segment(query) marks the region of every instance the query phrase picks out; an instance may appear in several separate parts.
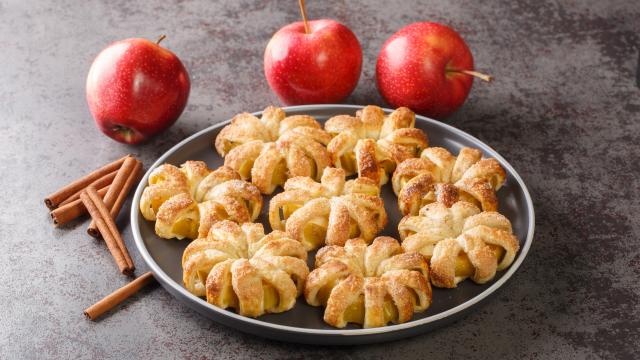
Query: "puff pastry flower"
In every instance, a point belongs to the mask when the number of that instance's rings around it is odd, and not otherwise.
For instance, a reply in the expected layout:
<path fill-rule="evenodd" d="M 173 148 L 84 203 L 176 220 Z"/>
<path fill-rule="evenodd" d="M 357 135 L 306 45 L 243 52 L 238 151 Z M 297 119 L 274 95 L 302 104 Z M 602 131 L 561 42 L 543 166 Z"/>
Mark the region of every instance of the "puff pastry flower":
<path fill-rule="evenodd" d="M 228 219 L 240 223 L 249 222 L 256 219 L 262 209 L 262 197 L 259 190 L 252 184 L 240 179 L 240 175 L 235 170 L 223 166 L 211 172 L 203 161 L 187 161 L 179 168 L 170 164 L 164 164 L 153 170 L 149 177 L 149 185 L 144 189 L 140 202 L 140 210 L 144 218 L 150 221 L 155 221 L 155 231 L 158 236 L 169 239 L 174 238 L 182 239 L 186 237 L 193 239 L 206 236 L 211 225 L 222 220 Z"/>
<path fill-rule="evenodd" d="M 196 239 L 185 248 L 182 259 L 183 279 L 184 286 L 194 295 L 206 298 L 207 302 L 224 309 L 233 307 L 241 316 L 256 317 L 268 313 L 279 313 L 291 309 L 295 304 L 297 297 L 302 294 L 303 288 L 309 272 L 306 261 L 307 253 L 302 245 L 297 241 L 289 238 L 282 232 L 278 231 L 265 235 L 262 224 L 250 223 L 239 225 L 235 222 L 224 220 L 213 225 L 205 238 Z"/>
<path fill-rule="evenodd" d="M 377 184 L 368 178 L 360 178 L 353 180 L 345 181 L 345 173 L 343 169 L 326 168 L 319 183 L 308 177 L 297 177 L 289 179 L 284 186 L 285 191 L 274 196 L 271 200 L 269 206 L 269 220 L 273 230 L 285 230 L 288 236 L 301 242 L 309 251 L 320 247 L 325 244 L 343 246 L 348 239 L 360 237 L 369 244 L 387 223 L 387 217 L 383 202 L 379 195 L 379 188 Z"/>
<path fill-rule="evenodd" d="M 519 242 L 512 232 L 511 222 L 504 216 L 495 211 L 483 211 L 469 202 L 459 201 L 448 207 L 441 203 L 431 203 L 422 208 L 417 216 L 405 216 L 400 222 L 398 227 L 404 251 L 421 253 L 431 264 L 431 279 L 434 286 L 448 288 L 454 288 L 460 282 L 470 277 L 475 283 L 482 284 L 492 280 L 497 272 L 505 269 L 511 265 L 519 248 Z"/>
<path fill-rule="evenodd" d="M 359 177 L 367 177 L 382 185 L 388 182 L 388 175 L 394 171 L 396 165 L 409 158 L 417 157 L 420 151 L 428 146 L 428 140 L 426 135 L 422 130 L 415 128 L 415 115 L 410 109 L 403 107 L 397 109 L 387 116 L 379 106 L 369 105 L 358 111 L 355 117 L 347 115 L 340 115 L 330 118 L 325 125 L 325 130 L 334 137 L 327 146 L 332 161 L 335 167 L 344 169 L 347 176 L 357 173 Z"/>
<path fill-rule="evenodd" d="M 215 147 L 218 153 L 225 158 L 225 164 L 238 172 L 243 180 L 250 180 L 264 194 L 271 194 L 278 186 L 282 186 L 288 178 L 299 176 L 307 176 L 319 181 L 325 168 L 332 163 L 326 148 L 331 138 L 314 118 L 308 115 L 301 115 L 287 116 L 282 109 L 271 106 L 265 109 L 260 118 L 247 113 L 238 114 L 232 119 L 230 124 L 224 127 L 215 139 Z"/>
<path fill-rule="evenodd" d="M 316 267 L 308 276 L 304 292 L 306 301 L 313 306 L 325 306 L 324 321 L 330 325 L 341 328 L 350 323 L 360 324 L 365 328 L 385 326 L 389 323 L 402 323 L 411 319 L 414 313 L 423 311 L 431 305 L 432 293 L 429 278 L 429 267 L 424 257 L 417 253 L 408 253 L 403 251 L 399 243 L 395 239 L 388 237 L 377 237 L 369 247 L 363 239 L 352 239 L 346 242 L 344 247 L 332 245 L 321 248 L 316 255 Z"/>
<path fill-rule="evenodd" d="M 403 215 L 416 215 L 422 206 L 435 201 L 450 205 L 460 200 L 471 202 L 486 211 L 496 211 L 498 207 L 496 192 L 505 182 L 506 173 L 497 160 L 493 158 L 482 159 L 482 152 L 477 149 L 463 147 L 457 157 L 453 155 L 447 150 L 439 147 L 433 147 L 423 150 L 419 158 L 408 159 L 399 164 L 394 173 L 392 179 L 393 190 L 398 197 L 398 206 Z"/>

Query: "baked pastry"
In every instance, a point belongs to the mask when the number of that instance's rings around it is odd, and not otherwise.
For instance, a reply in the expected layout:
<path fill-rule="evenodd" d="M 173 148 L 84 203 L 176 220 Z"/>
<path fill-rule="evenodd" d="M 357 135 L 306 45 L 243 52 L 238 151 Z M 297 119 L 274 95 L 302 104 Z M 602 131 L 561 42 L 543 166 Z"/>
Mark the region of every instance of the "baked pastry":
<path fill-rule="evenodd" d="M 224 127 L 215 139 L 215 147 L 218 153 L 225 158 L 225 165 L 235 169 L 240 175 L 243 180 L 250 180 L 264 194 L 271 194 L 279 186 L 283 185 L 288 178 L 299 176 L 307 176 L 317 180 L 321 179 L 324 169 L 332 163 L 325 146 L 331 141 L 331 136 L 321 128 L 320 124 L 312 117 L 308 115 L 296 115 L 287 117 L 282 109 L 270 106 L 264 110 L 260 119 L 248 113 L 237 114 L 232 120 L 230 124 Z"/>
<path fill-rule="evenodd" d="M 249 222 L 256 219 L 262 209 L 262 198 L 260 192 L 253 184 L 243 181 L 235 170 L 224 166 L 212 171 L 201 161 L 187 161 L 179 168 L 170 164 L 164 164 L 155 169 L 149 176 L 149 185 L 144 190 L 140 200 L 140 210 L 145 219 L 155 222 L 155 231 L 158 236 L 169 239 L 174 238 L 182 239 L 186 237 L 193 239 L 206 236 L 210 227 L 216 222 L 227 219 L 240 223 Z"/>
<path fill-rule="evenodd" d="M 368 177 L 380 185 L 387 183 L 389 174 L 393 172 L 397 164 L 409 158 L 416 157 L 428 144 L 427 136 L 422 130 L 415 128 L 415 115 L 410 109 L 403 107 L 397 109 L 387 116 L 379 106 L 369 105 L 358 111 L 355 117 L 347 115 L 340 115 L 330 118 L 325 125 L 325 131 L 334 136 L 327 146 L 332 161 L 335 167 L 344 169 L 347 176 L 357 173 L 359 177 Z"/>
<path fill-rule="evenodd" d="M 398 203 L 401 213 L 405 215 L 416 215 L 421 207 L 429 203 L 437 201 L 449 206 L 459 200 L 471 202 L 486 211 L 496 211 L 498 207 L 496 192 L 505 182 L 506 173 L 497 160 L 493 158 L 482 159 L 482 152 L 477 149 L 463 147 L 457 157 L 453 155 L 447 150 L 439 147 L 432 147 L 423 150 L 419 158 L 408 159 L 399 164 L 393 175 L 392 181 L 393 189 L 398 197 Z"/>
<path fill-rule="evenodd" d="M 511 265 L 519 248 L 518 239 L 513 235 L 511 223 L 505 216 L 493 211 L 482 211 L 472 203 L 460 201 L 449 207 L 437 202 L 429 204 L 419 210 L 419 216 L 406 216 L 400 221 L 398 228 L 402 241 L 402 248 L 408 252 L 419 252 L 430 262 L 432 284 L 437 287 L 454 288 L 460 282 L 469 277 L 476 283 L 482 284 L 494 278 L 495 274 Z"/>
<path fill-rule="evenodd" d="M 309 272 L 306 261 L 307 254 L 303 246 L 297 241 L 286 237 L 283 232 L 275 231 L 265 236 L 263 224 L 251 223 L 239 224 L 226 220 L 213 224 L 206 238 L 200 238 L 190 243 L 184 251 L 182 259 L 183 278 L 184 286 L 196 296 L 205 297 L 208 302 L 224 309 L 233 308 L 242 316 L 255 317 L 268 313 L 277 313 L 287 311 L 295 305 L 296 299 L 301 294 Z"/>
<path fill-rule="evenodd" d="M 290 237 L 300 241 L 307 250 L 313 250 L 326 244 L 343 246 L 348 239 L 360 237 L 369 244 L 387 223 L 387 217 L 382 200 L 379 196 L 379 186 L 369 178 L 360 178 L 353 180 L 345 181 L 345 173 L 343 169 L 327 168 L 324 172 L 320 184 L 309 177 L 295 177 L 288 180 L 284 186 L 285 191 L 274 196 L 271 200 L 269 206 L 269 220 L 273 230 L 285 230 Z"/>
<path fill-rule="evenodd" d="M 344 247 L 332 245 L 321 248 L 317 253 L 315 261 L 316 268 L 310 273 L 307 279 L 304 292 L 306 301 L 313 306 L 325 306 L 324 321 L 332 326 L 341 328 L 350 323 L 360 324 L 365 328 L 384 326 L 389 323 L 402 323 L 411 319 L 414 312 L 422 312 L 431 305 L 432 292 L 429 280 L 429 267 L 424 257 L 417 253 L 405 253 L 395 239 L 388 237 L 377 237 L 370 246 L 361 238 L 348 240 Z"/>

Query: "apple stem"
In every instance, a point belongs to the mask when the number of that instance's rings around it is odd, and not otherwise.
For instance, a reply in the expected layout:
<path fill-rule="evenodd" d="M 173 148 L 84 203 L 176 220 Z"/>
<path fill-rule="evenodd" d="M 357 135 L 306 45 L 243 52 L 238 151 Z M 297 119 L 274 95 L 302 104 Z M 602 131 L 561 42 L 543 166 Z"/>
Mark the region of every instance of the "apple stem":
<path fill-rule="evenodd" d="M 301 13 L 303 20 L 305 30 L 305 34 L 310 34 L 311 32 L 309 28 L 306 11 L 305 9 L 304 0 L 298 0 Z"/>
<path fill-rule="evenodd" d="M 468 75 L 476 77 L 487 82 L 491 82 L 493 79 L 493 77 L 489 75 L 482 73 L 470 70 L 451 70 L 449 71 L 463 73 Z"/>
<path fill-rule="evenodd" d="M 161 41 L 165 39 L 166 38 L 166 34 L 165 36 L 164 34 L 160 36 L 156 42 L 157 45 L 159 45 Z"/>

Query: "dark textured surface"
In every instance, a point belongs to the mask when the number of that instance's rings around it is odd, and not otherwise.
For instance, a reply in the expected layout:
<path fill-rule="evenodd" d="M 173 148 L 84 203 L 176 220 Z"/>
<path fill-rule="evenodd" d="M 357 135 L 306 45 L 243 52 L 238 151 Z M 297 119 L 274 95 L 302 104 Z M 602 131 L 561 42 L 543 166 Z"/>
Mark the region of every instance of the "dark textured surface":
<path fill-rule="evenodd" d="M 526 262 L 500 294 L 477 312 L 448 327 L 429 334 L 388 344 L 334 349 L 273 342 L 238 333 L 209 321 L 183 306 L 161 289 L 148 289 L 95 324 L 84 319 L 81 309 L 125 283 L 103 245 L 85 235 L 86 223 L 78 222 L 60 230 L 53 227 L 42 202 L 44 196 L 64 183 L 124 153 L 135 152 L 147 165 L 182 138 L 242 110 L 254 111 L 276 101 L 262 75 L 262 52 L 271 34 L 281 26 L 298 18 L 294 1 L 237 1 L 226 4 L 211 1 L 83 2 L 0 1 L 0 48 L 3 52 L 0 76 L 0 159 L 3 165 L 1 207 L 0 296 L 0 357 L 169 358 L 283 358 L 290 357 L 413 358 L 634 358 L 640 349 L 640 167 L 640 91 L 637 86 L 640 4 L 636 1 L 520 1 L 498 2 L 374 1 L 307 1 L 310 17 L 333 17 L 351 27 L 362 42 L 365 58 L 360 84 L 347 102 L 383 104 L 374 86 L 374 60 L 384 40 L 400 27 L 416 20 L 437 20 L 453 26 L 464 36 L 474 53 L 477 67 L 497 77 L 492 85 L 476 83 L 467 104 L 447 121 L 481 139 L 505 156 L 527 181 L 537 209 L 536 239 Z M 84 98 L 84 79 L 94 55 L 111 41 L 132 36 L 154 38 L 163 32 L 169 35 L 163 44 L 180 55 L 192 76 L 192 91 L 189 106 L 178 123 L 165 134 L 142 147 L 132 148 L 103 137 L 93 125 Z M 126 215 L 119 222 L 130 250 L 133 246 Z M 145 270 L 139 255 L 132 254 L 141 271 Z"/>

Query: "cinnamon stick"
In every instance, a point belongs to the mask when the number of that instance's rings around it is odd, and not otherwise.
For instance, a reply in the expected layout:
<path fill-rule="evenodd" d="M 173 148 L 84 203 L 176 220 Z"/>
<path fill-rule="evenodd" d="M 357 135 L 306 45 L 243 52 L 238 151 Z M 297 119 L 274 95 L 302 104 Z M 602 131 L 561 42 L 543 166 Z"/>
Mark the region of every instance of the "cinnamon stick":
<path fill-rule="evenodd" d="M 91 183 L 90 185 L 94 186 L 97 190 L 107 186 L 111 184 L 116 175 L 118 171 L 115 170 L 107 174 Z M 60 207 L 79 199 L 80 193 L 85 189 L 84 188 L 71 195 L 57 206 Z"/>
<path fill-rule="evenodd" d="M 110 210 L 110 214 L 114 221 L 116 220 L 118 216 L 122 206 L 128 195 L 133 186 L 140 180 L 142 173 L 142 163 L 137 160 L 134 168 L 129 177 L 124 184 L 123 188 L 119 194 Z M 94 221 L 92 221 L 87 231 L 92 237 L 98 238 L 100 237 L 100 233 Z"/>
<path fill-rule="evenodd" d="M 121 273 L 129 275 L 132 274 L 135 268 L 122 238 L 106 206 L 94 188 L 90 186 L 82 192 L 80 196 L 83 203 L 98 227 L 108 248 L 115 260 Z"/>
<path fill-rule="evenodd" d="M 53 210 L 50 214 L 56 226 L 60 226 L 65 224 L 86 213 L 87 211 L 85 206 L 81 200 L 78 199 L 57 208 Z M 100 197 L 104 197 L 108 190 L 111 185 L 107 185 L 97 191 Z"/>
<path fill-rule="evenodd" d="M 125 183 L 122 190 L 116 199 L 110 211 L 111 216 L 115 221 L 129 193 L 135 184 L 137 184 L 141 179 L 143 174 L 142 171 L 142 163 L 138 160 L 135 166 L 129 177 Z"/>
<path fill-rule="evenodd" d="M 138 162 L 134 157 L 128 157 L 124 162 L 118 171 L 109 189 L 104 197 L 104 203 L 107 209 L 110 211 L 119 195 L 123 190 L 124 186 Z M 88 232 L 91 236 L 100 237 L 100 233 L 96 226 L 95 221 L 92 221 L 88 228 Z"/>
<path fill-rule="evenodd" d="M 47 207 L 52 210 L 56 208 L 70 196 L 87 187 L 87 186 L 105 175 L 118 169 L 130 155 L 127 155 L 119 159 L 100 168 L 95 170 L 89 174 L 68 184 L 62 188 L 46 197 L 44 202 Z"/>
<path fill-rule="evenodd" d="M 84 315 L 90 319 L 95 320 L 104 313 L 112 309 L 137 292 L 145 286 L 151 283 L 154 279 L 153 275 L 150 271 L 145 273 L 128 284 L 120 288 L 88 308 L 84 311 Z"/>

